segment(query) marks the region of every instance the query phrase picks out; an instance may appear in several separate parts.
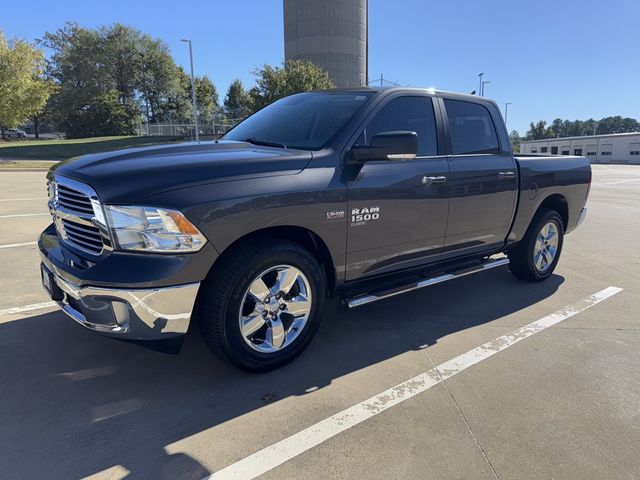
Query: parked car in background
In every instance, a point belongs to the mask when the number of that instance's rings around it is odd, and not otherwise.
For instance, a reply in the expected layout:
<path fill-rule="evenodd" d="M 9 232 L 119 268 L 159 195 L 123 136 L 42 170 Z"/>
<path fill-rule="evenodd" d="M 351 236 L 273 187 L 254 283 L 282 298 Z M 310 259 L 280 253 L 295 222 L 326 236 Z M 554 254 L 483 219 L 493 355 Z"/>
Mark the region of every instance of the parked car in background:
<path fill-rule="evenodd" d="M 5 130 L 4 134 L 5 138 L 26 138 L 27 135 L 25 131 L 19 129 L 13 128 Z"/>
<path fill-rule="evenodd" d="M 517 278 L 531 282 L 543 281 L 552 275 L 560 257 L 565 235 L 578 227 L 585 217 L 591 178 L 590 162 L 583 156 L 554 157 L 512 154 L 508 134 L 496 103 L 485 98 L 423 89 L 373 89 L 367 88 L 304 93 L 281 99 L 241 122 L 219 141 L 139 148 L 84 156 L 57 164 L 48 175 L 52 224 L 41 234 L 42 281 L 49 294 L 71 318 L 90 329 L 112 337 L 133 340 L 181 340 L 194 316 L 209 347 L 222 358 L 245 370 L 264 371 L 283 365 L 301 352 L 316 333 L 326 296 L 338 296 L 352 308 L 440 282 L 507 264 Z"/>

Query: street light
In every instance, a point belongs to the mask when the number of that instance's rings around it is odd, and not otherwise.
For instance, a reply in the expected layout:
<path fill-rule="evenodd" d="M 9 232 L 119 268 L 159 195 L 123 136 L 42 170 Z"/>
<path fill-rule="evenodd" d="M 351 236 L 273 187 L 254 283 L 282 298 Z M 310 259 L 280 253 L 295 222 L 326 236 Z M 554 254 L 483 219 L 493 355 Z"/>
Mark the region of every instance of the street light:
<path fill-rule="evenodd" d="M 482 81 L 481 84 L 481 96 L 484 96 L 484 93 L 485 85 L 491 83 L 491 81 Z"/>
<path fill-rule="evenodd" d="M 192 103 L 194 120 L 195 128 L 195 139 L 199 144 L 199 128 L 197 107 L 196 98 L 195 82 L 194 73 L 193 62 L 192 47 L 192 43 L 190 39 L 181 39 L 180 41 L 187 43 L 189 47 L 190 63 L 191 76 L 192 98 Z"/>
<path fill-rule="evenodd" d="M 484 74 L 484 72 L 478 74 L 479 78 L 479 84 L 478 95 L 481 95 L 482 91 L 482 78 Z"/>
<path fill-rule="evenodd" d="M 507 127 L 508 110 L 508 106 L 512 104 L 512 102 L 506 102 L 505 105 L 505 127 Z"/>

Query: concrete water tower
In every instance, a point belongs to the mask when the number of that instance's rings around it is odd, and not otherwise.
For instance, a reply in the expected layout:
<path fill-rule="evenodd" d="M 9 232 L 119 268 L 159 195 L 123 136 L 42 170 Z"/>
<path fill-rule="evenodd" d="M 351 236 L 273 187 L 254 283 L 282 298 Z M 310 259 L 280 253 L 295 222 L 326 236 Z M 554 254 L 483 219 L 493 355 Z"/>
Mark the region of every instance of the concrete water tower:
<path fill-rule="evenodd" d="M 328 71 L 332 80 L 337 87 L 355 87 L 367 84 L 368 56 L 368 26 L 367 18 L 368 0 L 284 0 L 284 24 L 285 60 L 307 59 Z"/>

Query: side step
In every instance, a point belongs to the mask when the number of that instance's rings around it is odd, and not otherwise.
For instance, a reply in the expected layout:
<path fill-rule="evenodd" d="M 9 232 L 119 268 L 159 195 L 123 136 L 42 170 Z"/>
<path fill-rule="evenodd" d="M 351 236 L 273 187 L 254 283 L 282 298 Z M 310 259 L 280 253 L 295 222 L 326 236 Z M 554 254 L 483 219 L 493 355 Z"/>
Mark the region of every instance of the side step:
<path fill-rule="evenodd" d="M 400 287 L 390 290 L 362 295 L 344 301 L 350 309 L 398 295 L 429 286 L 444 282 L 471 274 L 480 272 L 505 265 L 509 264 L 509 260 L 506 256 L 495 259 L 489 259 L 480 265 L 443 274 L 422 280 L 416 283 Z"/>

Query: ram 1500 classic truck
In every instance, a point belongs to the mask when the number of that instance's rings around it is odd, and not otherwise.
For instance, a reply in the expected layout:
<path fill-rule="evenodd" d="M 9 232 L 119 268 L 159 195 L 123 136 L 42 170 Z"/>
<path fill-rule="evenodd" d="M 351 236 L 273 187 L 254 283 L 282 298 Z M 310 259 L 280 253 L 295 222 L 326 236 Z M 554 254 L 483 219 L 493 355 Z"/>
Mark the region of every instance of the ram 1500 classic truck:
<path fill-rule="evenodd" d="M 101 334 L 129 340 L 179 342 L 191 323 L 198 323 L 207 344 L 217 355 L 243 369 L 262 372 L 290 361 L 306 347 L 319 326 L 326 296 L 338 296 L 352 308 L 415 289 L 506 264 L 516 277 L 533 283 L 550 277 L 559 259 L 565 235 L 582 223 L 591 180 L 590 163 L 583 157 L 514 156 L 498 106 L 487 98 L 421 89 L 372 89 L 366 88 L 303 93 L 283 98 L 247 118 L 218 141 L 157 146 L 87 155 L 55 165 L 48 174 L 49 205 L 54 222 L 39 237 L 43 286 L 64 311 L 77 322 Z"/>

